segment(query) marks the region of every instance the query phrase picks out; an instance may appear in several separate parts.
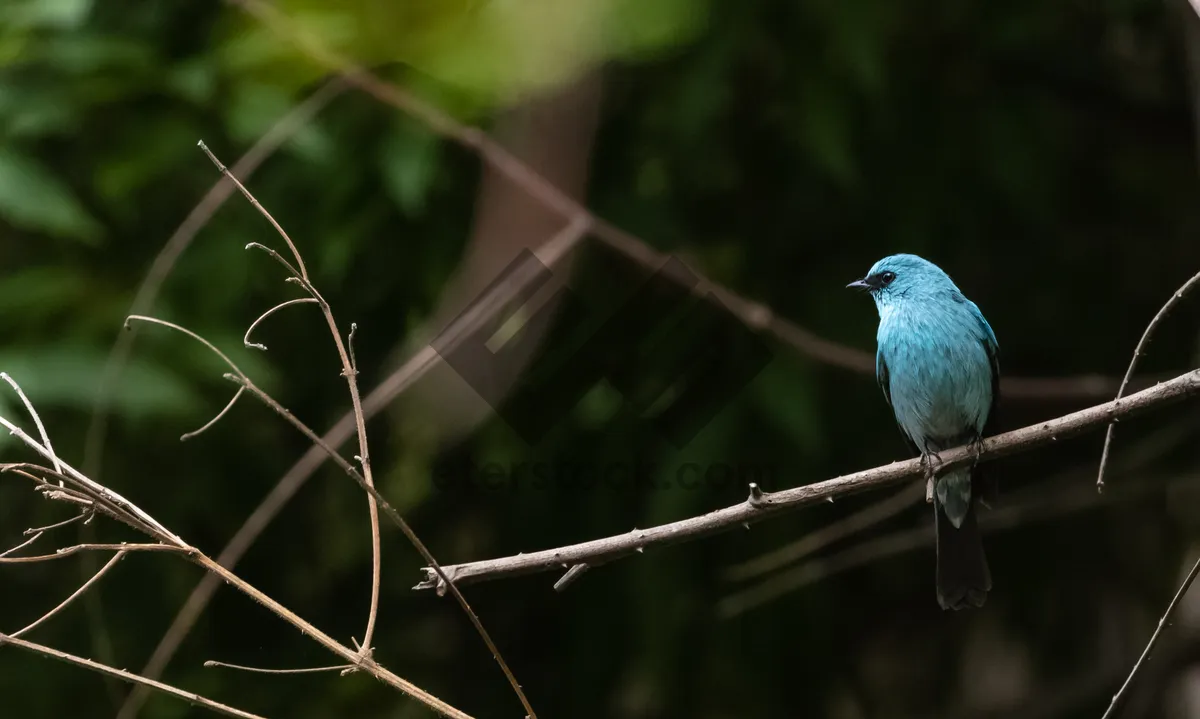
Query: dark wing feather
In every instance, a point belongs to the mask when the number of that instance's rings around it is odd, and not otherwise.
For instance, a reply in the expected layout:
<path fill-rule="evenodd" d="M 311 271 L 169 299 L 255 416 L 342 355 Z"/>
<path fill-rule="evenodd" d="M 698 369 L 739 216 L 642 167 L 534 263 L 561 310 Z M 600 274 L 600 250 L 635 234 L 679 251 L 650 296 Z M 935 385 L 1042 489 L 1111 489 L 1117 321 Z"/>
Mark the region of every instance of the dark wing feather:
<path fill-rule="evenodd" d="M 890 373 L 885 359 L 882 353 L 878 351 L 876 359 L 876 373 L 877 381 L 890 408 L 892 403 L 890 384 Z M 912 451 L 919 452 L 918 447 L 902 426 L 897 423 L 906 442 Z"/>
<path fill-rule="evenodd" d="M 996 419 L 996 409 L 1000 391 L 1000 374 L 998 358 L 999 352 L 998 343 L 990 326 L 976 307 L 975 313 L 984 335 L 981 341 L 987 355 L 990 364 L 992 397 L 982 434 L 990 434 L 994 428 L 994 423 Z"/>

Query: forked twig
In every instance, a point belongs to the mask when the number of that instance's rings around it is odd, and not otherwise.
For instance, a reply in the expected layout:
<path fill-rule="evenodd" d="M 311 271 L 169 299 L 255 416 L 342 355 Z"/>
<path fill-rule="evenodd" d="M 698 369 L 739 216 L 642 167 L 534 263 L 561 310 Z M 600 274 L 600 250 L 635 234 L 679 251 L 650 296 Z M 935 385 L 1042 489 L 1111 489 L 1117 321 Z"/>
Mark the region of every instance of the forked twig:
<path fill-rule="evenodd" d="M 10 634 L 11 637 L 20 637 L 44 623 L 71 604 L 76 599 L 81 596 L 94 584 L 98 581 L 123 558 L 127 555 L 129 550 L 123 549 L 115 554 L 105 565 L 75 591 L 58 605 L 42 616 L 21 629 Z"/>
<path fill-rule="evenodd" d="M 199 146 L 224 175 L 231 180 L 287 244 L 296 260 L 299 271 L 290 278 L 298 282 L 317 300 L 334 341 L 351 398 L 359 447 L 358 460 L 363 472 L 347 471 L 368 494 L 373 548 L 373 575 L 371 601 L 367 626 L 362 644 L 362 656 L 369 657 L 378 609 L 381 569 L 381 545 L 378 513 L 381 505 L 434 571 L 440 571 L 439 565 L 405 520 L 384 499 L 376 489 L 373 481 L 366 430 L 366 420 L 358 387 L 356 361 L 352 358 L 328 304 L 309 280 L 301 255 L 292 240 L 274 218 L 201 141 Z M 537 715 L 512 671 L 469 603 L 443 573 L 443 578 L 506 677 L 530 719 L 536 719 Z M 269 400 L 273 407 L 313 440 L 319 442 L 319 437 L 274 400 Z M 226 360 L 237 373 L 237 381 L 265 401 L 271 398 L 251 383 L 247 376 Z M 343 460 L 330 448 L 331 455 Z M 356 326 L 348 338 L 352 341 Z"/>

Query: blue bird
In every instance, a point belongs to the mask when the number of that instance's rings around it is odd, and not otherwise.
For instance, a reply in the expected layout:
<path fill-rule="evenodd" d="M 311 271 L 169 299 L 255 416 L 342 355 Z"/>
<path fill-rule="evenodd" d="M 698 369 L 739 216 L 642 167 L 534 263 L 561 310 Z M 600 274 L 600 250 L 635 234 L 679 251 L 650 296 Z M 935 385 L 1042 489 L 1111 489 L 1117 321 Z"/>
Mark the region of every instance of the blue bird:
<path fill-rule="evenodd" d="M 943 269 L 913 254 L 896 254 L 877 261 L 864 278 L 847 285 L 871 293 L 880 317 L 877 335 L 876 377 L 901 429 L 926 466 L 926 500 L 934 502 L 937 551 L 936 585 L 938 602 L 944 610 L 983 606 L 992 584 L 975 513 L 979 487 L 972 487 L 973 466 L 958 468 L 936 477 L 934 465 L 938 452 L 968 443 L 977 446 L 993 414 L 998 391 L 998 345 L 994 333 L 977 306 L 966 298 Z"/>

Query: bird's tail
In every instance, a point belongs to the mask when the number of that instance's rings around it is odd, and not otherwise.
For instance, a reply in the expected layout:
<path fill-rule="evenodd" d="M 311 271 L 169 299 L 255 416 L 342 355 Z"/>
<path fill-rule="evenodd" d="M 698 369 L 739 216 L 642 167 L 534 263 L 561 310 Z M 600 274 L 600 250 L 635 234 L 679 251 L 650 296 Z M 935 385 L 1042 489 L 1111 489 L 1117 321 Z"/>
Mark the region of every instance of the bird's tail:
<path fill-rule="evenodd" d="M 977 498 L 971 494 L 971 468 L 963 468 L 938 478 L 936 486 L 935 523 L 937 554 L 936 586 L 938 600 L 943 609 L 959 609 L 982 606 L 991 587 L 991 578 L 976 517 Z"/>

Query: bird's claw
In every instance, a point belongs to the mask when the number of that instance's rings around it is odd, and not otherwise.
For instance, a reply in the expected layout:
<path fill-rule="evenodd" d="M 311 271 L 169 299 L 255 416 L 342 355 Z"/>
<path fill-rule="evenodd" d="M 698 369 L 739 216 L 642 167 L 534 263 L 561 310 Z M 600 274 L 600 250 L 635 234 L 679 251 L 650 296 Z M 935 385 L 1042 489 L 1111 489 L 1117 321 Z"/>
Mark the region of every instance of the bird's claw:
<path fill-rule="evenodd" d="M 940 466 L 943 463 L 940 457 L 936 452 L 928 451 L 922 454 L 921 458 L 924 469 L 924 474 L 926 481 L 926 502 L 931 504 L 934 500 L 934 492 L 936 473 L 936 465 Z"/>
<path fill-rule="evenodd" d="M 977 436 L 969 443 L 969 448 L 973 456 L 973 460 L 972 467 L 977 466 L 981 458 L 983 438 L 981 436 Z"/>

